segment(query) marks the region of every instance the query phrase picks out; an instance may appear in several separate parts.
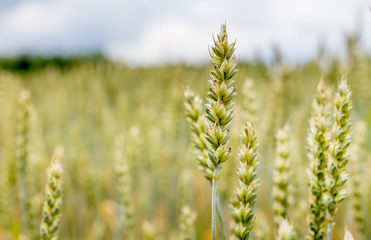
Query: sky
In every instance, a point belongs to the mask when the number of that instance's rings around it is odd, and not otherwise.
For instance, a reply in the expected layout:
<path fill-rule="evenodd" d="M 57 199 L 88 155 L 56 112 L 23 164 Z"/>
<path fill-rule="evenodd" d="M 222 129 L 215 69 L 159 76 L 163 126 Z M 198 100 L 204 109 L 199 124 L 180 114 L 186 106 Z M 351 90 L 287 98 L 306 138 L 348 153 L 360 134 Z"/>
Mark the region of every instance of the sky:
<path fill-rule="evenodd" d="M 212 43 L 212 34 L 218 34 L 221 24 L 226 23 L 230 40 L 237 40 L 236 51 L 241 60 L 250 59 L 258 55 L 266 59 L 272 58 L 272 46 L 280 46 L 286 61 L 301 62 L 314 57 L 320 46 L 324 45 L 328 51 L 338 55 L 344 53 L 345 45 L 344 34 L 357 32 L 361 33 L 361 44 L 364 50 L 371 52 L 371 13 L 369 9 L 371 0 L 231 0 L 227 1 L 213 0 L 160 0 L 156 1 L 130 0 L 0 0 L 0 56 L 17 56 L 25 54 L 52 55 L 62 55 L 85 54 L 92 52 L 101 52 L 111 59 L 123 61 L 130 65 L 154 65 L 181 62 L 192 64 L 208 61 L 208 48 Z"/>

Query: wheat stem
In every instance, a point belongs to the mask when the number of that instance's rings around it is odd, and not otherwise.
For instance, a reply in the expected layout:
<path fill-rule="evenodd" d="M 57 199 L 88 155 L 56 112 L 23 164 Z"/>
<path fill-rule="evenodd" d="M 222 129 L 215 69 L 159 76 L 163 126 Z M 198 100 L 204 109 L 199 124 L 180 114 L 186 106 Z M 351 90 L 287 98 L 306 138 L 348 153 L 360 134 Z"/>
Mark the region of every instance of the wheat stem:
<path fill-rule="evenodd" d="M 227 238 L 225 230 L 224 222 L 222 212 L 220 201 L 220 199 L 218 195 L 218 193 L 216 199 L 217 197 L 216 208 L 218 217 L 221 229 L 222 235 L 222 237 L 224 240 L 228 239 Z"/>
<path fill-rule="evenodd" d="M 328 223 L 327 226 L 327 240 L 332 240 L 332 223 Z"/>
<path fill-rule="evenodd" d="M 212 210 L 211 208 L 212 216 L 212 240 L 216 240 L 216 205 L 217 197 L 216 193 L 217 187 L 217 181 L 213 179 L 212 182 Z M 218 166 L 215 167 L 218 168 Z"/>

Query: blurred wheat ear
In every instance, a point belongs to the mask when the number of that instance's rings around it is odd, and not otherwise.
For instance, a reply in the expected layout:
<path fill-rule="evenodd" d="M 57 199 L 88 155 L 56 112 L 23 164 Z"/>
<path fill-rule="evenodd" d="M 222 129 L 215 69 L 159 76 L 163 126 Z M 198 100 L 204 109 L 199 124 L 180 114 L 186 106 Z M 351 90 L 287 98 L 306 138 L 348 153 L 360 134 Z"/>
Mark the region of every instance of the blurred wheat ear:
<path fill-rule="evenodd" d="M 276 155 L 275 166 L 273 174 L 274 182 L 273 193 L 273 197 L 274 201 L 273 206 L 275 213 L 275 222 L 277 228 L 280 223 L 282 218 L 289 219 L 289 209 L 290 205 L 291 193 L 292 188 L 290 180 L 290 158 L 291 144 L 289 136 L 289 127 L 290 126 L 286 125 L 277 131 L 276 138 Z"/>
<path fill-rule="evenodd" d="M 353 221 L 357 231 L 355 235 L 361 239 L 365 239 L 366 229 L 366 219 L 367 219 L 365 202 L 366 198 L 364 189 L 366 181 L 365 176 L 365 170 L 366 166 L 365 161 L 364 147 L 366 139 L 367 130 L 367 126 L 364 121 L 360 121 L 355 124 L 351 148 L 350 150 L 351 154 L 350 162 L 351 192 L 350 197 L 352 208 Z"/>
<path fill-rule="evenodd" d="M 132 182 L 131 169 L 128 161 L 124 155 L 123 150 L 124 144 L 124 140 L 122 135 L 116 136 L 115 145 L 115 166 L 115 170 L 117 181 L 118 200 L 120 212 L 119 213 L 119 218 L 118 225 L 116 231 L 117 239 L 122 239 L 122 230 L 125 231 L 128 238 L 132 237 L 133 223 L 133 213 L 132 192 Z"/>
<path fill-rule="evenodd" d="M 16 161 L 18 172 L 17 170 L 18 175 L 17 178 L 19 189 L 20 215 L 21 221 L 20 228 L 20 232 L 21 236 L 27 236 L 29 232 L 27 218 L 29 214 L 29 182 L 27 181 L 29 160 L 29 136 L 30 122 L 29 118 L 30 112 L 30 92 L 27 90 L 22 90 L 19 95 L 18 102 L 18 106 L 16 115 L 15 152 Z"/>
<path fill-rule="evenodd" d="M 195 227 L 196 213 L 188 206 L 183 206 L 181 210 L 180 223 L 180 239 L 183 240 L 195 240 Z"/>
<path fill-rule="evenodd" d="M 279 220 L 279 225 L 277 234 L 275 239 L 278 240 L 296 240 L 297 238 L 296 234 L 293 227 L 288 221 L 288 220 L 281 218 L 280 222 Z"/>
<path fill-rule="evenodd" d="M 63 170 L 61 164 L 58 162 L 61 158 L 61 152 L 56 152 L 53 158 L 51 167 L 48 171 L 48 181 L 46 185 L 45 192 L 45 197 L 43 210 L 42 217 L 42 222 L 40 228 L 40 236 L 42 240 L 58 240 L 58 232 L 60 224 L 61 216 L 62 195 L 63 189 Z"/>

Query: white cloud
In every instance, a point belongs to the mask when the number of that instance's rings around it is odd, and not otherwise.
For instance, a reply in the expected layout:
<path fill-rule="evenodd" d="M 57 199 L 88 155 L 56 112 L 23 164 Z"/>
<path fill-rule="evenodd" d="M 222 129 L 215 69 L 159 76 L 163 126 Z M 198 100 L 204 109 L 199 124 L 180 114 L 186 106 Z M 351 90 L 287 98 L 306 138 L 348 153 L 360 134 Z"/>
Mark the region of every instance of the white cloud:
<path fill-rule="evenodd" d="M 104 1 L 79 0 L 25 0 L 3 10 L 0 16 L 0 54 L 20 54 L 25 52 L 42 53 L 79 53 L 91 50 L 103 50 L 108 56 L 134 64 L 155 64 L 167 62 L 182 61 L 193 63 L 208 60 L 207 46 L 212 43 L 211 33 L 217 33 L 221 24 L 226 20 L 231 39 L 237 38 L 237 53 L 243 59 L 252 57 L 258 48 L 266 57 L 270 55 L 272 43 L 281 46 L 288 60 L 293 61 L 307 59 L 315 54 L 320 41 L 324 41 L 327 47 L 334 52 L 339 52 L 344 46 L 344 33 L 355 30 L 361 23 L 362 29 L 363 44 L 371 50 L 371 15 L 368 11 L 368 3 L 363 0 L 301 0 L 297 1 L 291 0 L 236 0 L 226 1 L 208 0 L 202 1 L 190 0 L 172 1 L 168 0 L 156 1 L 147 1 L 143 0 L 133 1 L 108 0 Z"/>
<path fill-rule="evenodd" d="M 187 59 L 192 62 L 196 62 L 204 59 L 207 54 L 207 40 L 209 40 L 211 35 L 207 34 L 195 25 L 181 19 L 173 19 L 172 21 L 160 22 L 155 24 L 144 31 L 144 33 L 138 41 L 126 43 L 116 43 L 108 44 L 104 51 L 112 58 L 124 60 L 130 60 L 129 63 L 137 65 L 138 64 L 157 64 L 169 62 L 175 62 Z"/>

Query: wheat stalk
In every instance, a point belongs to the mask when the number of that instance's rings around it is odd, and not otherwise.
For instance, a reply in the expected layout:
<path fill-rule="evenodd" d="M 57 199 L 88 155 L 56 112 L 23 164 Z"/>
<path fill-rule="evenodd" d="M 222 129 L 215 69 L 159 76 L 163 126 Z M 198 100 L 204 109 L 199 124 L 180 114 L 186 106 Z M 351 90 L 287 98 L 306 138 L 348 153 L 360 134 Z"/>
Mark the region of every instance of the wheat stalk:
<path fill-rule="evenodd" d="M 258 159 L 257 150 L 258 146 L 257 137 L 254 129 L 250 122 L 247 122 L 243 129 L 241 137 L 241 146 L 239 152 L 240 165 L 238 171 L 239 183 L 239 187 L 235 189 L 235 199 L 232 203 L 232 214 L 235 222 L 232 226 L 232 230 L 237 238 L 243 240 L 249 239 L 250 233 L 254 226 L 256 218 L 253 209 L 256 199 L 256 192 L 258 185 L 257 171 Z"/>
<path fill-rule="evenodd" d="M 309 152 L 308 155 L 310 162 L 310 166 L 308 170 L 309 198 L 310 210 L 308 218 L 309 230 L 307 238 L 309 240 L 315 240 L 324 239 L 326 231 L 326 204 L 325 200 L 326 186 L 325 179 L 328 159 L 329 137 L 329 118 L 328 120 L 329 104 L 330 90 L 326 88 L 323 81 L 321 80 L 318 85 L 316 95 L 313 104 L 313 114 L 310 120 L 310 129 L 308 137 Z"/>
<path fill-rule="evenodd" d="M 16 125 L 15 154 L 18 171 L 18 176 L 20 196 L 21 223 L 21 234 L 28 234 L 28 224 L 27 220 L 29 203 L 29 194 L 28 183 L 27 179 L 28 173 L 27 171 L 29 162 L 29 120 L 30 94 L 28 90 L 24 90 L 20 92 L 18 100 L 17 118 Z"/>
<path fill-rule="evenodd" d="M 123 140 L 123 136 L 119 135 L 116 139 L 115 144 L 115 170 L 117 181 L 117 188 L 119 195 L 119 200 L 118 200 L 121 211 L 122 209 L 123 221 L 127 232 L 131 231 L 133 227 L 133 206 L 131 202 L 132 188 L 133 184 L 132 183 L 132 179 L 130 171 L 130 167 L 128 162 L 123 153 L 123 149 L 124 144 Z M 120 235 L 117 239 L 121 239 L 121 226 L 119 228 L 118 235 Z"/>
<path fill-rule="evenodd" d="M 186 115 L 187 119 L 191 126 L 192 136 L 192 141 L 196 149 L 196 153 L 197 157 L 199 170 L 203 173 L 206 179 L 212 183 L 213 175 L 213 168 L 207 164 L 208 152 L 207 146 L 205 140 L 206 124 L 206 119 L 202 109 L 202 100 L 190 90 L 184 92 L 185 98 L 185 103 Z M 222 232 L 223 238 L 226 239 L 226 235 L 224 225 L 220 203 L 219 198 L 217 193 L 216 205 L 218 217 L 220 221 Z"/>
<path fill-rule="evenodd" d="M 236 59 L 234 55 L 235 47 L 235 42 L 229 44 L 226 29 L 226 25 L 222 25 L 220 32 L 216 40 L 214 37 L 214 46 L 211 47 L 210 52 L 211 61 L 214 69 L 211 72 L 209 83 L 209 91 L 208 91 L 205 105 L 207 122 L 207 127 L 205 136 L 208 153 L 207 163 L 209 167 L 213 169 L 212 190 L 212 239 L 216 240 L 216 219 L 215 215 L 216 209 L 216 191 L 220 168 L 222 168 L 224 164 L 229 158 L 231 153 L 231 149 L 228 145 L 230 134 L 231 121 L 233 117 L 233 108 L 234 104 L 233 99 L 236 94 L 235 91 L 233 77 L 237 71 Z"/>
<path fill-rule="evenodd" d="M 274 201 L 273 208 L 275 212 L 275 223 L 277 227 L 283 218 L 288 220 L 291 197 L 290 171 L 289 172 L 290 160 L 290 153 L 291 149 L 289 135 L 289 129 L 288 125 L 286 125 L 277 131 L 276 138 L 276 156 L 275 167 L 273 175 L 274 181 L 273 195 Z"/>
<path fill-rule="evenodd" d="M 328 240 L 332 239 L 331 231 L 336 213 L 338 208 L 338 204 L 346 198 L 346 191 L 344 186 L 348 179 L 348 175 L 345 170 L 345 168 L 349 160 L 348 148 L 350 144 L 351 132 L 350 133 L 351 121 L 350 113 L 352 108 L 351 98 L 351 93 L 348 87 L 346 78 L 343 78 L 338 87 L 338 91 L 335 97 L 335 122 L 333 130 L 333 140 L 330 151 L 332 156 L 330 164 L 330 179 L 328 182 L 328 188 L 329 196 L 327 206 L 329 214 L 328 225 Z"/>
<path fill-rule="evenodd" d="M 60 223 L 61 213 L 62 198 L 63 184 L 63 176 L 62 178 L 63 171 L 62 167 L 58 161 L 60 157 L 56 152 L 52 164 L 48 172 L 48 181 L 46 185 L 45 193 L 45 197 L 43 210 L 42 221 L 40 228 L 40 236 L 42 240 L 58 240 L 58 232 Z"/>

